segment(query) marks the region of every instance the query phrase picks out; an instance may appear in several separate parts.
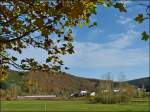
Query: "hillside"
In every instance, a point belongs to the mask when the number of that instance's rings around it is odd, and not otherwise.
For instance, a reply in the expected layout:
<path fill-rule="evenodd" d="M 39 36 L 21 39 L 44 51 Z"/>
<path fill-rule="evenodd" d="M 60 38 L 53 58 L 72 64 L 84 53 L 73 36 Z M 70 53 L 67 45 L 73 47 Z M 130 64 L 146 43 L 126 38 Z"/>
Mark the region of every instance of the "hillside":
<path fill-rule="evenodd" d="M 0 87 L 1 88 L 9 88 L 15 86 L 17 86 L 17 89 L 20 95 L 25 94 L 56 94 L 60 95 L 69 94 L 73 92 L 77 92 L 81 90 L 95 91 L 99 84 L 100 80 L 96 79 L 92 79 L 80 77 L 74 76 L 70 74 L 64 73 L 55 73 L 49 72 L 51 73 L 41 72 L 29 72 L 31 73 L 24 72 L 20 72 L 9 70 L 9 73 L 7 81 L 3 82 L 1 82 Z M 145 77 L 147 78 L 143 78 L 134 80 L 126 81 L 130 84 L 140 88 L 144 86 L 148 92 L 149 91 L 150 91 L 149 77 Z"/>
<path fill-rule="evenodd" d="M 95 81 L 85 78 L 74 76 L 70 74 L 64 73 L 58 73 L 34 72 L 29 72 L 31 73 L 24 72 L 20 72 L 9 70 L 9 73 L 7 81 L 3 82 L 0 87 L 1 88 L 7 88 L 15 86 L 17 86 L 17 90 L 21 91 L 20 92 L 20 94 L 27 94 L 32 92 L 34 94 L 48 94 L 46 93 L 53 94 L 58 94 L 60 95 L 66 93 L 64 94 L 69 94 L 73 92 L 77 92 L 81 90 L 95 91 L 96 87 L 98 86 L 99 80 Z M 31 89 L 32 87 L 32 91 Z"/>
<path fill-rule="evenodd" d="M 142 87 L 146 88 L 147 91 L 150 91 L 150 77 L 146 77 L 144 78 L 136 79 L 128 81 L 128 83 L 137 87 L 142 88 Z"/>

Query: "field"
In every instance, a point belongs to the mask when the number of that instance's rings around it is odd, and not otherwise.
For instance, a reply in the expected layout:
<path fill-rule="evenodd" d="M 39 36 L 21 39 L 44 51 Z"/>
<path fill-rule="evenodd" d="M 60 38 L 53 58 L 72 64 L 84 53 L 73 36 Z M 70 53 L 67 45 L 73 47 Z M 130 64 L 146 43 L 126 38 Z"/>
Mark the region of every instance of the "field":
<path fill-rule="evenodd" d="M 51 112 L 58 111 L 56 112 L 66 111 L 70 112 L 71 111 L 91 111 L 89 112 L 96 111 L 122 111 L 126 112 L 133 111 L 131 112 L 137 111 L 141 112 L 145 111 L 149 111 L 149 102 L 137 101 L 132 102 L 125 104 L 90 104 L 85 101 L 42 101 L 38 100 L 38 101 L 33 100 L 31 101 L 2 101 L 1 104 L 1 111 L 10 111 L 15 112 L 15 111 L 19 112 L 23 111 L 24 112 L 29 112 L 36 111 L 34 112 L 41 111 L 41 112 L 48 111 L 53 111 Z"/>

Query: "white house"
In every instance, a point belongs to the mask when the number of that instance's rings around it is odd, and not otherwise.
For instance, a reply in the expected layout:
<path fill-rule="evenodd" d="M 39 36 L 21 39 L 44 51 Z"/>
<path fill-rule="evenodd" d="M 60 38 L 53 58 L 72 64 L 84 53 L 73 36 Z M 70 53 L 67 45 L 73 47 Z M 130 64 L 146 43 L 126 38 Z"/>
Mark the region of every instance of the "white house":
<path fill-rule="evenodd" d="M 96 96 L 96 93 L 95 92 L 91 92 L 90 95 L 91 96 Z"/>
<path fill-rule="evenodd" d="M 87 94 L 88 92 L 84 90 L 81 90 L 80 93 L 81 96 L 83 96 Z"/>
<path fill-rule="evenodd" d="M 120 92 L 120 90 L 118 89 L 113 89 L 113 92 L 116 93 Z"/>

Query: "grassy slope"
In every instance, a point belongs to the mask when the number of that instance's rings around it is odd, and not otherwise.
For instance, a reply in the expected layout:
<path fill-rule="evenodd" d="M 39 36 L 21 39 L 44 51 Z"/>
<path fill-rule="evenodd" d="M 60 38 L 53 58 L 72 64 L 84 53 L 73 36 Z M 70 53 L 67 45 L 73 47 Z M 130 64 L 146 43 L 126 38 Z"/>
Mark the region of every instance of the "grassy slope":
<path fill-rule="evenodd" d="M 49 111 L 116 111 L 138 111 L 142 112 L 143 111 L 147 111 L 149 110 L 149 106 L 148 102 L 141 103 L 139 102 L 131 102 L 127 104 L 90 104 L 84 101 L 2 101 L 1 104 L 1 108 L 2 110 L 13 111 L 44 111 L 45 109 L 45 103 L 46 105 L 46 110 Z"/>

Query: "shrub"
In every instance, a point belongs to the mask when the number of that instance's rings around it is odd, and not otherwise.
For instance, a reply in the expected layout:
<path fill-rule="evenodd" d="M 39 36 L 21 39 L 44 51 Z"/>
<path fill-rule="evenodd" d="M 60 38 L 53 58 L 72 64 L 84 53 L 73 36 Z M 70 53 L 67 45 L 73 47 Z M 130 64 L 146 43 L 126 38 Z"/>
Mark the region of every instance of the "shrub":
<path fill-rule="evenodd" d="M 12 101 L 14 99 L 12 97 L 8 96 L 6 98 L 7 101 Z"/>
<path fill-rule="evenodd" d="M 94 97 L 89 97 L 89 102 L 92 103 L 97 103 L 108 104 L 123 103 L 128 102 L 129 101 L 131 97 L 130 98 L 127 94 L 123 93 L 121 94 L 110 94 L 112 95 L 104 94 L 98 95 Z"/>
<path fill-rule="evenodd" d="M 133 97 L 131 96 L 126 93 L 122 93 L 120 99 L 121 99 L 120 102 L 126 102 L 131 101 L 129 100 Z"/>

